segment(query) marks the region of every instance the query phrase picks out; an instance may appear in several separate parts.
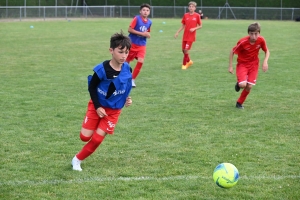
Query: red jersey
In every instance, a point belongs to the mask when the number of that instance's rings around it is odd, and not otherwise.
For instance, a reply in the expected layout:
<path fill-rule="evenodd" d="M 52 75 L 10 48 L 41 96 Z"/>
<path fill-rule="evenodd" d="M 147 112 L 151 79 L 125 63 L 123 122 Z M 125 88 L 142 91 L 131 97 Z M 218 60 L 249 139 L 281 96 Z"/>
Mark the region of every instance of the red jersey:
<path fill-rule="evenodd" d="M 250 36 L 247 36 L 240 39 L 237 44 L 232 50 L 232 52 L 238 55 L 237 62 L 240 63 L 251 62 L 255 61 L 259 61 L 258 53 L 261 48 L 265 53 L 268 50 L 267 45 L 265 39 L 261 36 L 259 36 L 254 44 L 250 44 Z"/>
<path fill-rule="evenodd" d="M 190 29 L 193 28 L 197 27 L 197 25 L 201 25 L 201 19 L 199 14 L 197 13 L 192 14 L 192 15 L 189 13 L 185 13 L 183 17 L 181 23 L 186 26 L 185 27 L 183 37 L 183 41 L 190 41 L 194 42 L 196 39 L 196 31 L 192 32 L 190 32 Z"/>

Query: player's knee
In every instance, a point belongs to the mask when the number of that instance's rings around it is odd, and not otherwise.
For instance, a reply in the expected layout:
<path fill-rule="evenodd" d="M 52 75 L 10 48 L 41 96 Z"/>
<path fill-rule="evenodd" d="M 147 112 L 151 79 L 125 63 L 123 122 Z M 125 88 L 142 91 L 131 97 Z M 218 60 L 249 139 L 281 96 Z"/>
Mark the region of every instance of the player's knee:
<path fill-rule="evenodd" d="M 239 87 L 242 88 L 246 88 L 247 87 L 247 83 L 245 82 L 241 83 L 239 83 Z"/>
<path fill-rule="evenodd" d="M 105 136 L 100 135 L 95 132 L 94 133 L 92 137 L 92 141 L 96 144 L 98 145 L 101 144 L 105 137 Z"/>
<path fill-rule="evenodd" d="M 86 136 L 81 133 L 83 132 L 80 132 L 80 139 L 85 142 L 87 142 L 91 139 L 92 135 L 90 136 Z"/>
<path fill-rule="evenodd" d="M 253 85 L 249 84 L 247 84 L 246 88 L 249 92 L 251 90 Z"/>

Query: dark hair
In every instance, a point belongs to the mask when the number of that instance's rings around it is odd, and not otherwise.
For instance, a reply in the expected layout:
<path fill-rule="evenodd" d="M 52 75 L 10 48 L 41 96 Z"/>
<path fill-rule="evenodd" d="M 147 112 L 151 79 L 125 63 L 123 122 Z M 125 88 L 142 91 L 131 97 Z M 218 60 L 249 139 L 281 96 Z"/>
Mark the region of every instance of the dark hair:
<path fill-rule="evenodd" d="M 120 33 L 115 33 L 115 34 L 111 36 L 110 43 L 110 48 L 114 49 L 120 46 L 122 50 L 123 49 L 126 47 L 129 50 L 131 47 L 131 41 L 129 37 L 125 35 L 124 34 L 122 30 L 121 31 Z"/>
<path fill-rule="evenodd" d="M 261 28 L 259 23 L 255 22 L 251 24 L 248 26 L 248 33 L 251 32 L 259 32 L 260 33 Z"/>
<path fill-rule="evenodd" d="M 144 3 L 140 6 L 140 10 L 141 10 L 145 7 L 149 8 L 149 10 L 151 10 L 151 6 L 148 4 Z"/>

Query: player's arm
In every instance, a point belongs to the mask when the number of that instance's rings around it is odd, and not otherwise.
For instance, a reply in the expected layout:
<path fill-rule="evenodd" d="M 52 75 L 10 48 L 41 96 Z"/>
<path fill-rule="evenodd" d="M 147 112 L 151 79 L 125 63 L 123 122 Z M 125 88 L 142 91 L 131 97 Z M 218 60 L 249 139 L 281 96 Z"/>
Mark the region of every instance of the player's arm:
<path fill-rule="evenodd" d="M 234 74 L 232 64 L 234 54 L 233 50 L 231 50 L 229 56 L 229 63 L 228 72 L 232 74 Z"/>
<path fill-rule="evenodd" d="M 267 49 L 265 53 L 265 56 L 262 67 L 262 69 L 265 73 L 268 69 L 268 61 L 270 54 L 269 50 Z"/>
<path fill-rule="evenodd" d="M 177 38 L 179 33 L 185 28 L 185 24 L 182 24 L 182 25 L 177 31 L 174 36 L 174 38 Z"/>
<path fill-rule="evenodd" d="M 90 95 L 91 99 L 93 102 L 95 109 L 100 117 L 106 116 L 106 113 L 104 109 L 102 108 L 100 103 L 98 99 L 97 88 L 98 84 L 100 83 L 100 79 L 96 73 L 94 73 L 92 77 L 88 88 Z"/>
<path fill-rule="evenodd" d="M 129 33 L 135 34 L 143 37 L 150 38 L 150 33 L 147 31 L 143 32 L 137 31 L 131 27 L 129 27 L 128 30 Z"/>
<path fill-rule="evenodd" d="M 194 28 L 192 28 L 191 27 L 190 32 L 193 32 L 197 30 L 202 28 L 202 24 L 196 24 L 198 25 Z"/>

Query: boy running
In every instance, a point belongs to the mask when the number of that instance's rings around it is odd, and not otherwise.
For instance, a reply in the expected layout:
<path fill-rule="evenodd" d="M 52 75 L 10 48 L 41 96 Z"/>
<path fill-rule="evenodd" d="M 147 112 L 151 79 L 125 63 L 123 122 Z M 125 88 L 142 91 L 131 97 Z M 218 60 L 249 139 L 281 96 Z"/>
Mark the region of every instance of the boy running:
<path fill-rule="evenodd" d="M 236 103 L 236 108 L 244 109 L 243 104 L 251 90 L 252 86 L 256 84 L 257 75 L 258 75 L 259 63 L 259 59 L 258 55 L 261 48 L 265 53 L 265 57 L 262 65 L 262 69 L 265 73 L 268 69 L 268 61 L 270 54 L 265 40 L 260 34 L 261 29 L 259 23 L 253 23 L 248 26 L 248 36 L 242 38 L 238 41 L 236 46 L 230 51 L 229 60 L 229 67 L 228 69 L 229 73 L 233 74 L 232 62 L 234 54 L 237 54 L 237 59 L 236 72 L 237 82 L 235 86 L 236 93 L 242 88 L 244 88 L 239 98 Z"/>
<path fill-rule="evenodd" d="M 148 4 L 142 4 L 140 7 L 140 15 L 135 16 L 131 22 L 129 28 L 128 27 L 129 36 L 131 40 L 132 44 L 129 54 L 126 61 L 127 62 L 129 63 L 135 59 L 137 59 L 137 62 L 132 75 L 132 87 L 136 87 L 135 80 L 137 77 L 142 67 L 146 53 L 146 48 L 147 38 L 150 38 L 150 30 L 152 23 L 152 22 L 148 17 L 150 13 L 150 5 Z"/>
<path fill-rule="evenodd" d="M 188 6 L 189 12 L 184 14 L 184 15 L 181 22 L 183 24 L 175 34 L 174 38 L 177 38 L 180 31 L 181 32 L 184 28 L 184 32 L 182 40 L 182 48 L 183 56 L 182 69 L 186 69 L 192 65 L 193 63 L 189 56 L 189 51 L 191 48 L 194 41 L 195 43 L 196 37 L 196 30 L 202 28 L 202 24 L 200 15 L 199 14 L 195 12 L 197 4 L 196 2 L 192 1 L 188 3 Z"/>
<path fill-rule="evenodd" d="M 72 161 L 73 170 L 82 171 L 81 162 L 93 153 L 102 142 L 107 134 L 113 134 L 116 125 L 122 108 L 125 106 L 129 106 L 133 103 L 129 96 L 132 86 L 132 76 L 129 64 L 125 62 L 130 50 L 131 44 L 130 38 L 121 33 L 113 34 L 110 40 L 110 47 L 109 51 L 112 56 L 112 60 L 107 60 L 99 64 L 93 69 L 94 73 L 93 76 L 88 76 L 88 88 L 91 99 L 88 104 L 86 115 L 82 124 L 80 135 L 82 141 L 87 142 L 83 147 L 81 151 L 75 155 Z"/>

